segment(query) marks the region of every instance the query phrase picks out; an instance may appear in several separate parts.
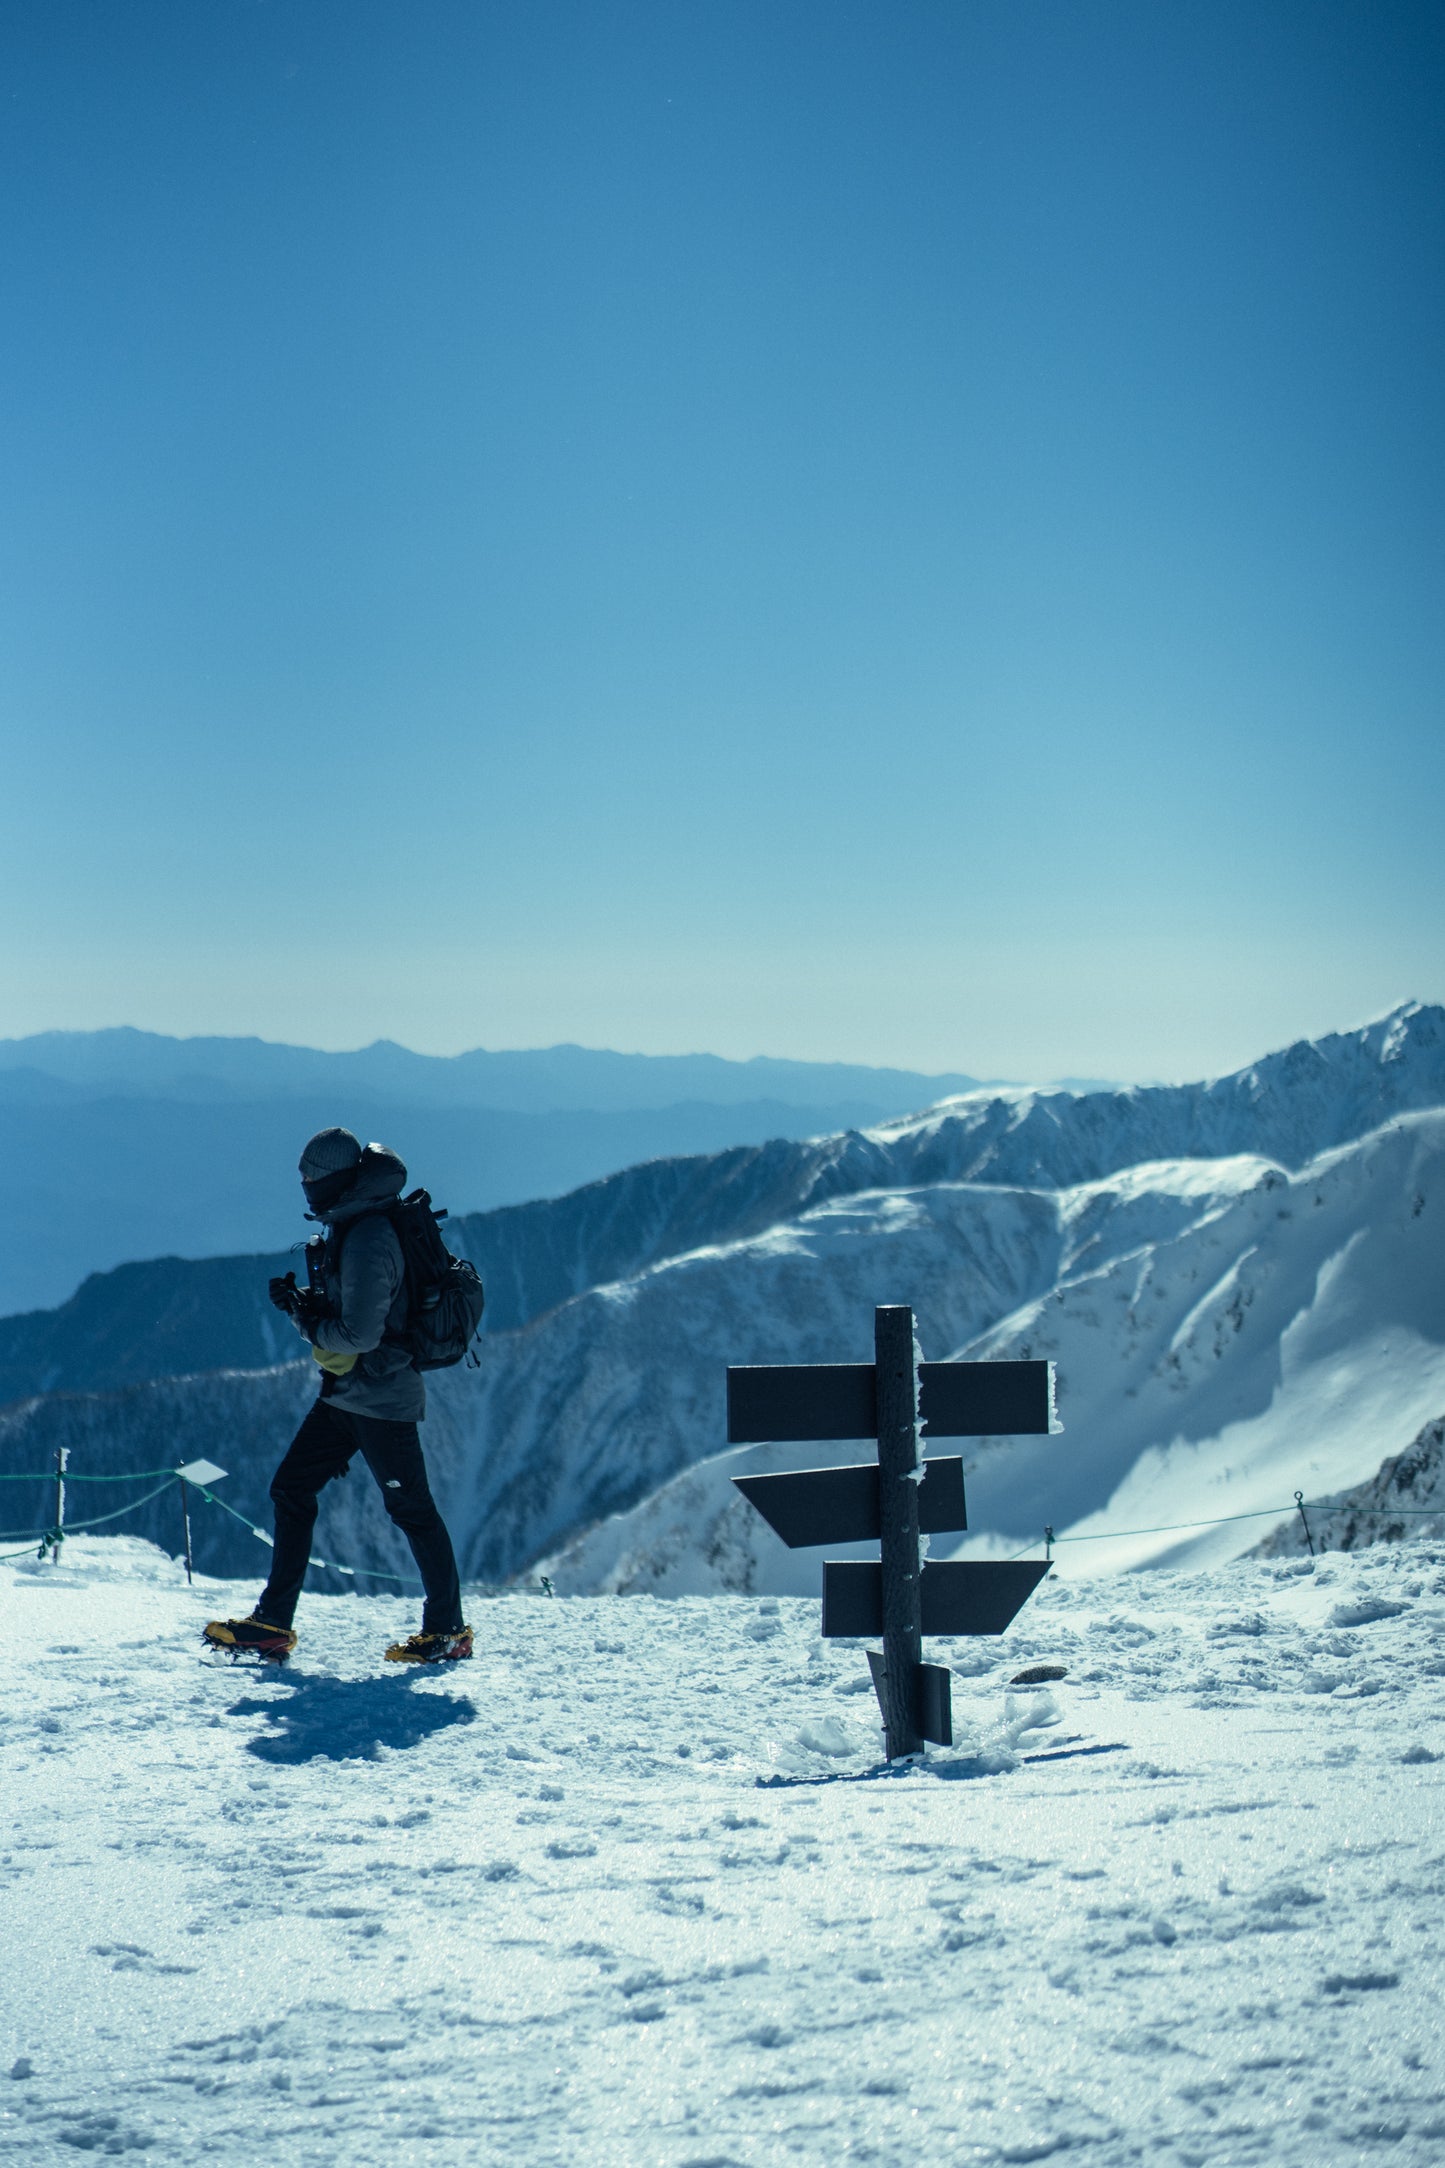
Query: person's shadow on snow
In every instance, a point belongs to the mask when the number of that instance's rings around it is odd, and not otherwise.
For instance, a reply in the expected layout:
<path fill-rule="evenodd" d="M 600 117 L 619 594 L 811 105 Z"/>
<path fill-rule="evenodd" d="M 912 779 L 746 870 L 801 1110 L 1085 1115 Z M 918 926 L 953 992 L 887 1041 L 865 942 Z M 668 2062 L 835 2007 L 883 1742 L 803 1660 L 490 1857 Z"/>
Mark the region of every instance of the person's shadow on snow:
<path fill-rule="evenodd" d="M 247 1752 L 273 1764 L 298 1764 L 316 1760 L 375 1759 L 378 1749 L 398 1751 L 414 1748 L 439 1731 L 476 1720 L 472 1703 L 447 1695 L 413 1692 L 418 1676 L 409 1671 L 400 1677 L 348 1681 L 334 1678 L 299 1678 L 289 1682 L 286 1697 L 243 1697 L 226 1712 L 233 1716 L 264 1715 L 274 1728 L 246 1741 Z"/>

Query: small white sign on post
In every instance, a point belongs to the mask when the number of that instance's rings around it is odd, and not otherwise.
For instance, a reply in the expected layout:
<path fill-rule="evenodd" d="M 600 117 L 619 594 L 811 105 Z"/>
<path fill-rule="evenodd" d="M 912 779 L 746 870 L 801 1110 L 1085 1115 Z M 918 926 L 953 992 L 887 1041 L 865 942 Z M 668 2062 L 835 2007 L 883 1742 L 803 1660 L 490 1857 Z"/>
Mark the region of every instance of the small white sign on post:
<path fill-rule="evenodd" d="M 202 1488 L 225 1478 L 227 1472 L 211 1461 L 201 1458 L 180 1467 L 176 1472 L 180 1482 L 180 1495 L 183 1515 L 184 1559 L 188 1585 L 193 1583 L 193 1561 L 187 1485 L 192 1484 Z"/>
<path fill-rule="evenodd" d="M 198 1459 L 179 1468 L 176 1472 L 181 1480 L 200 1486 L 216 1482 L 226 1477 L 226 1471 L 207 1459 Z"/>

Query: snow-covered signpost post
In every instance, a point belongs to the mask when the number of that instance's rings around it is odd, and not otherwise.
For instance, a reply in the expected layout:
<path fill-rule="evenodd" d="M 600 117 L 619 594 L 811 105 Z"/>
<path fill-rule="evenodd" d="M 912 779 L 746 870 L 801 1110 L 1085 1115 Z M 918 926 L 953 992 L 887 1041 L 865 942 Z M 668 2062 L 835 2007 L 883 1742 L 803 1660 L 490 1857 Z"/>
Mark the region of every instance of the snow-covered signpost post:
<path fill-rule="evenodd" d="M 59 1562 L 64 1535 L 64 1521 L 66 1501 L 65 1477 L 68 1466 L 70 1448 L 61 1445 L 55 1449 L 55 1501 L 54 1524 L 48 1540 L 52 1564 Z M 46 1545 L 42 1543 L 40 1557 L 44 1558 Z"/>
<path fill-rule="evenodd" d="M 726 1374 L 730 1444 L 874 1438 L 879 1450 L 876 1464 L 732 1478 L 789 1548 L 879 1539 L 880 1561 L 824 1561 L 822 1634 L 826 1637 L 882 1636 L 883 1650 L 867 1652 L 883 1714 L 889 1759 L 919 1752 L 924 1740 L 951 1745 L 950 1670 L 922 1661 L 922 1634 L 1001 1634 L 1050 1569 L 1047 1561 L 924 1561 L 920 1536 L 967 1529 L 961 1458 L 918 1459 L 919 1423 L 929 1438 L 1045 1434 L 1055 1430 L 1053 1364 L 1046 1362 L 926 1363 L 918 1358 L 911 1307 L 887 1306 L 876 1309 L 874 1364 L 730 1367 Z"/>
<path fill-rule="evenodd" d="M 874 1673 L 884 1718 L 888 1758 L 920 1752 L 924 1740 L 914 1732 L 928 1721 L 917 1688 L 922 1667 L 921 1551 L 918 1498 L 920 1475 L 917 1432 L 917 1384 L 912 1309 L 894 1306 L 875 1310 L 875 1349 L 883 1657 L 881 1682 Z"/>

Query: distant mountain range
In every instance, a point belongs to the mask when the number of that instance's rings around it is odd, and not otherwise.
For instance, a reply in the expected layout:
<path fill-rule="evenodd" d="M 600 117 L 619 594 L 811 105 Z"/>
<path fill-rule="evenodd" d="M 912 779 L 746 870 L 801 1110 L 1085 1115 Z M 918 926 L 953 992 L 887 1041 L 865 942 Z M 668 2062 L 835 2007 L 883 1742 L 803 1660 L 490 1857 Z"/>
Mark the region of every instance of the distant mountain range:
<path fill-rule="evenodd" d="M 0 1097 L 12 1102 L 50 1093 L 49 1079 L 71 1088 L 68 1096 L 219 1100 L 310 1099 L 329 1094 L 356 1095 L 372 1103 L 528 1112 L 629 1112 L 694 1102 L 740 1106 L 763 1101 L 808 1107 L 851 1101 L 904 1110 L 974 1086 L 978 1080 L 967 1076 L 759 1057 L 738 1062 L 711 1055 L 649 1056 L 563 1045 L 538 1050 L 465 1052 L 451 1057 L 422 1055 L 384 1039 L 356 1051 L 332 1052 L 250 1038 L 202 1037 L 179 1039 L 125 1027 L 91 1032 L 53 1032 L 0 1042 Z"/>
<path fill-rule="evenodd" d="M 342 1055 L 248 1039 L 176 1039 L 120 1028 L 92 1033 L 52 1033 L 0 1043 L 0 1207 L 7 1238 L 0 1246 L 0 1314 L 60 1302 L 89 1273 L 160 1255 L 199 1257 L 266 1248 L 287 1237 L 299 1217 L 295 1165 L 300 1145 L 314 1129 L 337 1122 L 395 1145 L 437 1200 L 464 1211 L 563 1194 L 601 1175 L 647 1160 L 865 1125 L 971 1087 L 972 1078 L 830 1064 L 625 1055 L 565 1046 L 531 1052 L 473 1052 L 449 1058 L 419 1055 L 386 1041 Z"/>
<path fill-rule="evenodd" d="M 1300 1044 L 1214 1083 L 1091 1093 L 977 1092 L 862 1132 L 638 1167 L 551 1202 L 462 1218 L 455 1232 L 493 1289 L 481 1367 L 436 1378 L 427 1428 L 429 1458 L 470 1575 L 496 1581 L 550 1557 L 568 1587 L 792 1587 L 806 1565 L 728 1520 L 722 1377 L 727 1361 L 866 1360 L 875 1302 L 912 1300 L 927 1354 L 1049 1354 L 1059 1362 L 1064 1437 L 977 1447 L 969 1541 L 1022 1543 L 1049 1518 L 1062 1535 L 1116 1525 L 1165 1530 L 1133 1545 L 1072 1554 L 1124 1565 L 1258 1541 L 1268 1522 L 1194 1537 L 1166 1532 L 1172 1522 L 1263 1509 L 1295 1490 L 1339 1490 L 1364 1479 L 1445 1406 L 1445 1013 L 1413 1004 L 1361 1031 Z M 262 1518 L 270 1466 L 315 1382 L 308 1365 L 140 1380 L 135 1369 L 210 1365 L 221 1313 L 243 1360 L 267 1361 L 266 1258 L 109 1274 L 60 1311 L 7 1321 L 0 1335 L 9 1393 L 130 1376 L 128 1389 L 44 1394 L 0 1417 L 0 1450 L 9 1466 L 43 1466 L 56 1443 L 74 1444 L 94 1471 L 152 1466 L 203 1451 L 233 1470 L 227 1497 Z M 362 1482 L 328 1495 L 324 1541 L 355 1564 L 406 1571 Z M 255 1540 L 212 1516 L 204 1556 L 215 1571 L 253 1570 Z"/>

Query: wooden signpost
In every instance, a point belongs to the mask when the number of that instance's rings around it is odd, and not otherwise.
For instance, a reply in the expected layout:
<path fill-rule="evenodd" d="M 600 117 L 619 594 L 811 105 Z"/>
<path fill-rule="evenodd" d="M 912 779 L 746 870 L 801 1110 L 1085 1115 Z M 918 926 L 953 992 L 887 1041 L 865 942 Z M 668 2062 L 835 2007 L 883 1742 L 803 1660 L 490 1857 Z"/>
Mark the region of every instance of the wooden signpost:
<path fill-rule="evenodd" d="M 924 1740 L 952 1744 L 949 1669 L 922 1661 L 922 1634 L 1001 1634 L 1050 1569 L 1047 1561 L 922 1561 L 919 1536 L 967 1529 L 961 1458 L 918 1460 L 919 1427 L 927 1438 L 1046 1434 L 1054 1428 L 1053 1367 L 1049 1362 L 917 1363 L 911 1307 L 891 1306 L 875 1309 L 875 1364 L 731 1367 L 726 1372 L 729 1443 L 876 1438 L 877 1464 L 732 1478 L 737 1487 L 790 1548 L 878 1539 L 879 1561 L 824 1561 L 821 1633 L 826 1637 L 882 1636 L 883 1651 L 868 1650 L 891 1759 L 920 1751 Z"/>

